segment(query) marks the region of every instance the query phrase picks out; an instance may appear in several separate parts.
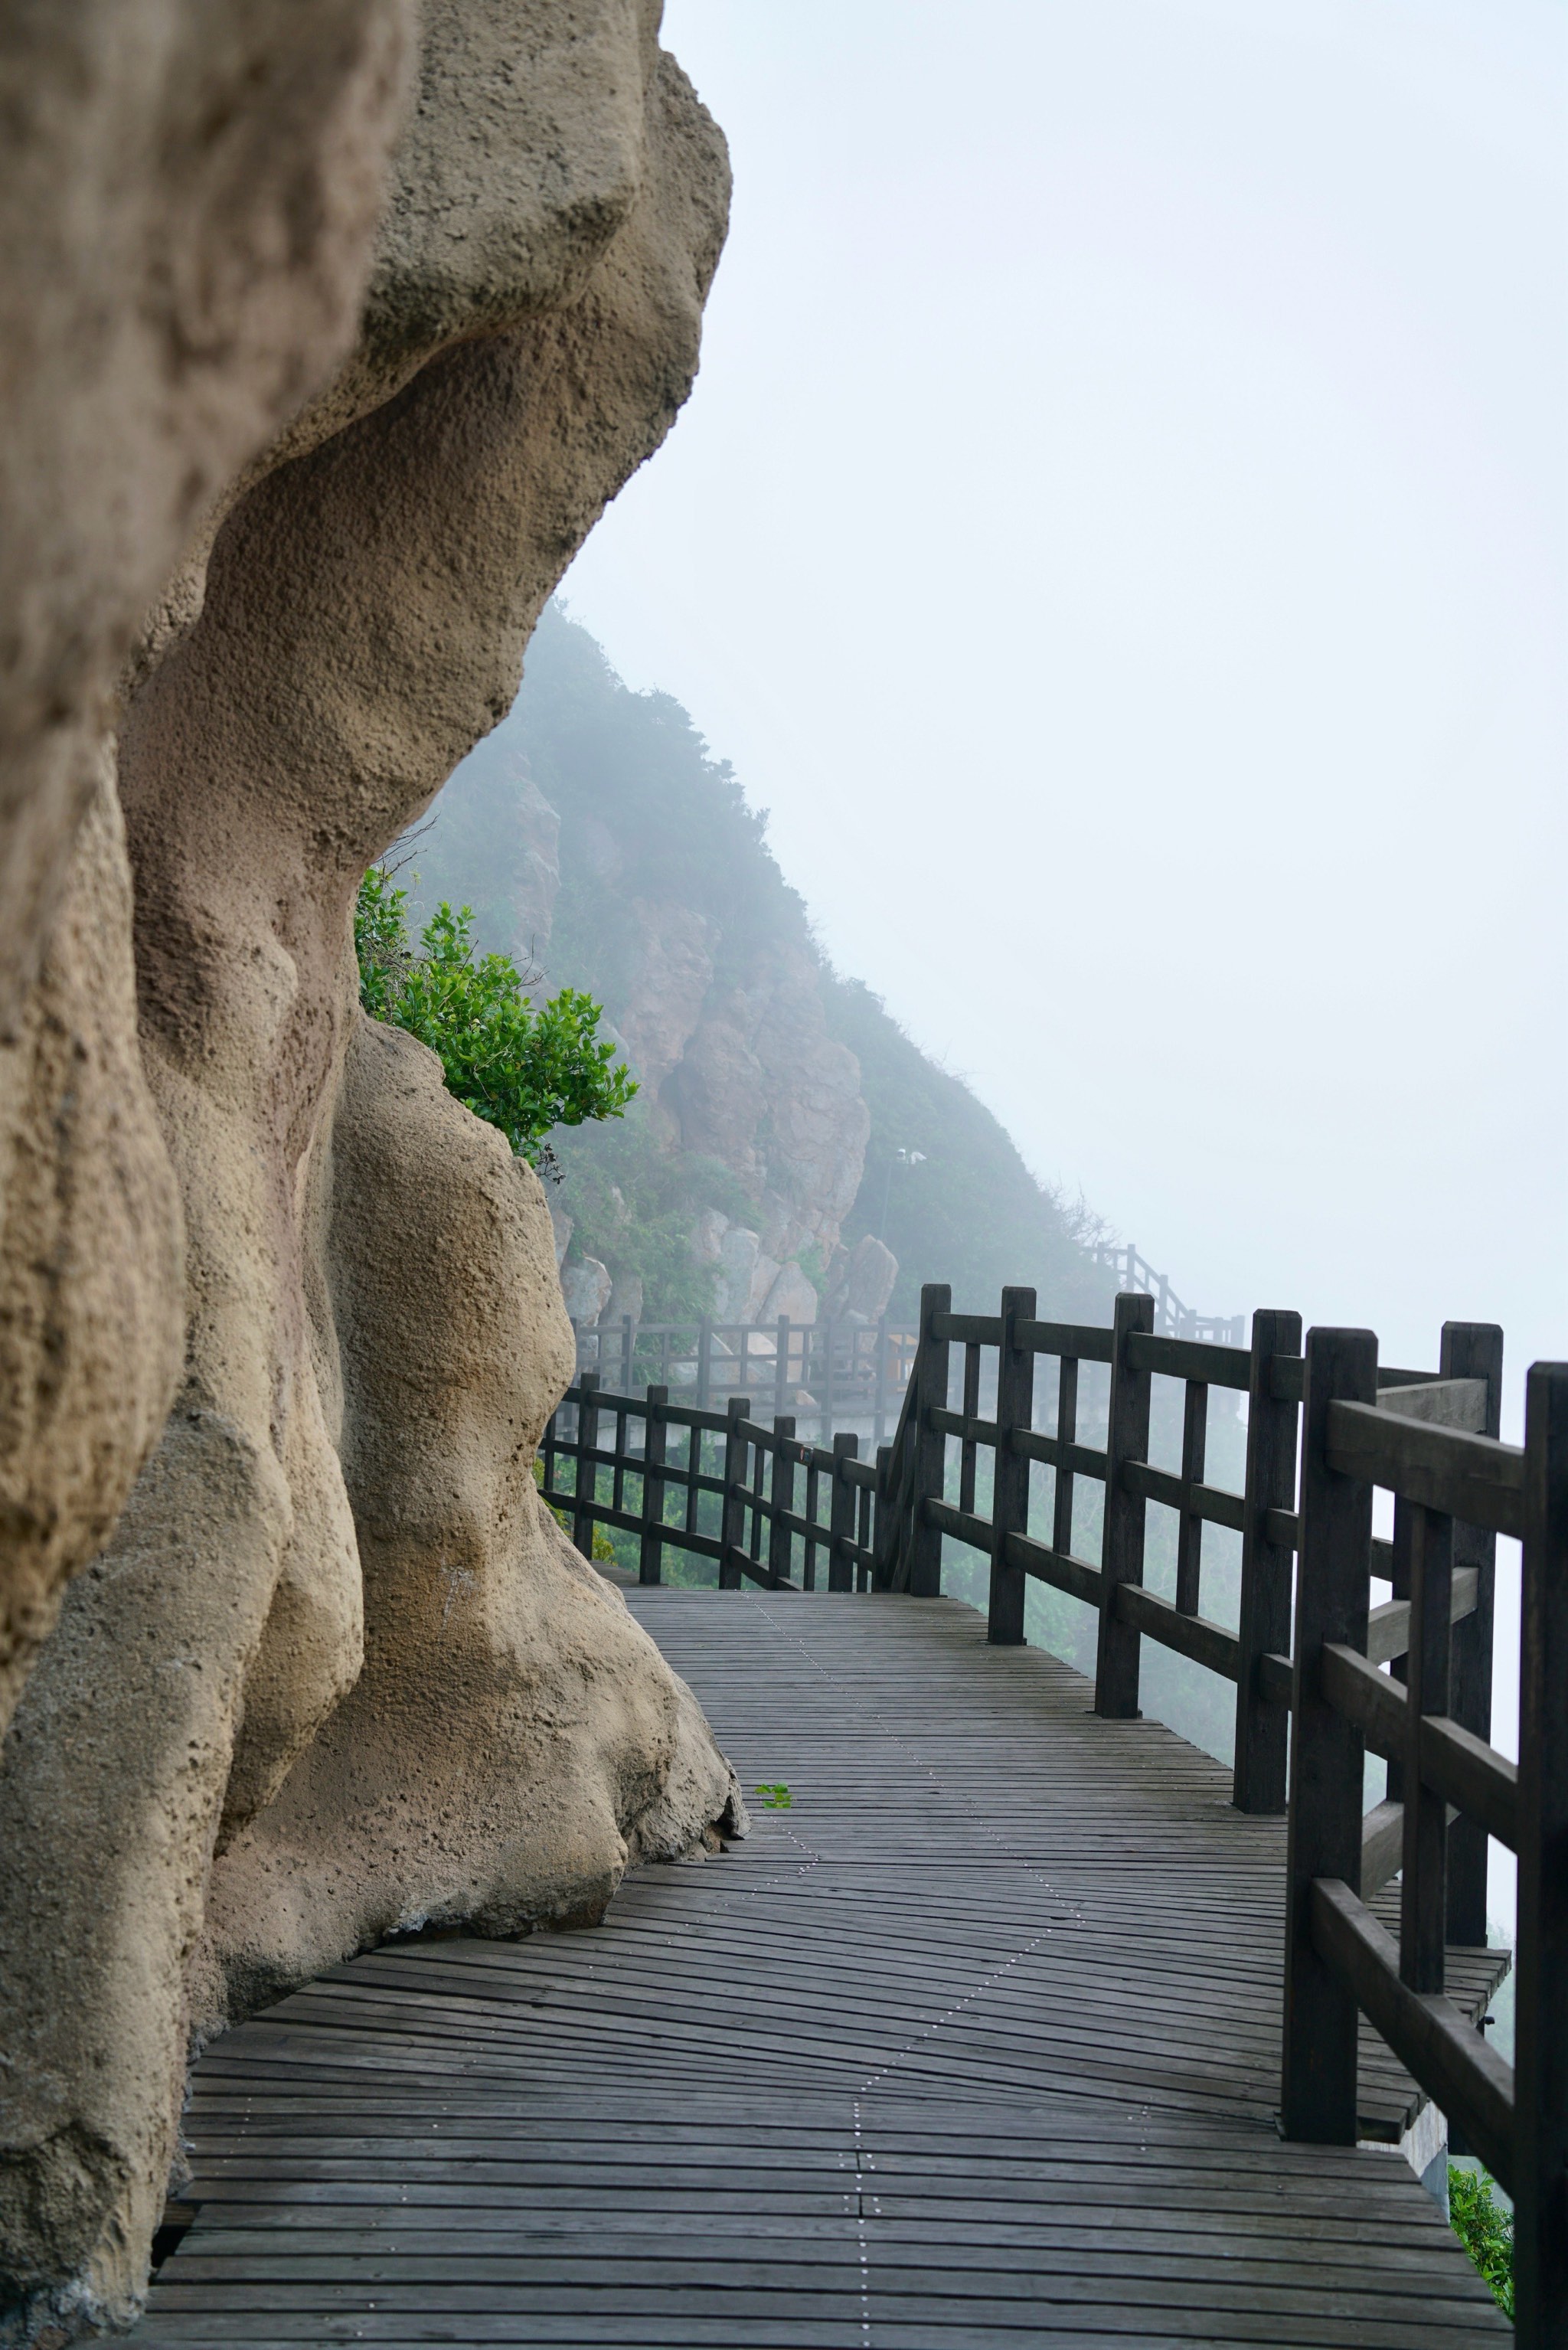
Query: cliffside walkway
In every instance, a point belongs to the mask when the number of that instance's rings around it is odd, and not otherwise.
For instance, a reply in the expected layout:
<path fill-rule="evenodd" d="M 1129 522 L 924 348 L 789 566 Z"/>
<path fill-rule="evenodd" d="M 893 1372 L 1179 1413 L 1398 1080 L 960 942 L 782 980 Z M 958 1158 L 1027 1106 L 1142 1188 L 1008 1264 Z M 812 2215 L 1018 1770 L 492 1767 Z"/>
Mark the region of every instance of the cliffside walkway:
<path fill-rule="evenodd" d="M 1230 1775 L 1155 1721 L 1091 1718 L 1089 1683 L 1038 1649 L 987 1645 L 985 1619 L 946 1598 L 653 1589 L 628 1598 L 702 1700 L 747 1784 L 786 1783 L 790 1807 L 760 1811 L 753 1837 L 708 1865 L 636 1873 L 599 1929 L 508 1944 L 444 1938 L 372 1951 L 213 2044 L 199 2067 L 192 2112 L 193 2221 L 158 2274 L 138 2350 L 354 2342 L 970 2350 L 970 2345 L 1263 2344 L 1453 2350 L 1511 2334 L 1431 2200 L 1396 2150 L 1282 2144 L 1272 2121 L 1278 2093 L 1284 1824 L 1234 1810 Z M 1361 2080 L 1369 2126 L 1396 2127 L 1411 2094 L 1388 2056 L 1366 2039 Z"/>

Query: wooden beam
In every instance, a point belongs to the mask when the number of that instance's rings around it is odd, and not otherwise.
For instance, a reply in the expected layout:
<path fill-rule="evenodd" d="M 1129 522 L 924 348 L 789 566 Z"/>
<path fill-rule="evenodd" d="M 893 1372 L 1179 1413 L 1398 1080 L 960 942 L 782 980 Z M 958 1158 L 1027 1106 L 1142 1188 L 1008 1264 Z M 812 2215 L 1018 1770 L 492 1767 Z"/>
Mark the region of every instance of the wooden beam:
<path fill-rule="evenodd" d="M 1018 1325 L 1034 1319 L 1037 1295 L 1033 1288 L 1008 1287 L 1002 1292 L 997 1376 L 996 1420 L 998 1435 L 994 1464 L 987 1638 L 993 1645 L 1023 1645 L 1026 1575 L 1008 1555 L 1008 1534 L 1028 1531 L 1031 1462 L 1012 1442 L 1014 1431 L 1028 1430 L 1032 1424 L 1034 1355 L 1016 1343 Z"/>
<path fill-rule="evenodd" d="M 1515 2193 L 1514 2073 L 1452 2002 L 1441 1994 L 1420 1995 L 1400 1981 L 1397 1946 L 1345 1883 L 1323 1878 L 1312 1887 L 1310 1922 L 1315 1953 L 1374 2026 L 1447 2116 L 1459 2120 L 1477 2154 L 1510 2193 Z"/>
<path fill-rule="evenodd" d="M 1300 1359 L 1302 1316 L 1288 1310 L 1261 1309 L 1253 1314 L 1249 1365 L 1249 1409 L 1245 1479 L 1232 1801 L 1243 1813 L 1275 1814 L 1286 1808 L 1287 1708 L 1265 1674 L 1264 1659 L 1290 1649 L 1298 1412 L 1295 1402 L 1282 1401 L 1274 1393 L 1274 1372 L 1282 1358 Z M 1291 1513 L 1293 1537 L 1282 1542 L 1274 1519 Z"/>
<path fill-rule="evenodd" d="M 1095 1711 L 1109 1719 L 1135 1719 L 1138 1714 L 1139 1638 L 1137 1627 L 1117 1612 L 1115 1596 L 1118 1585 L 1142 1583 L 1146 1505 L 1141 1495 L 1131 1492 L 1120 1473 L 1125 1463 L 1147 1461 L 1151 1391 L 1150 1374 L 1129 1362 L 1127 1343 L 1135 1333 L 1151 1330 L 1156 1303 L 1147 1294 L 1122 1291 L 1116 1296 L 1107 1442 L 1107 1471 L 1103 1537 L 1101 1608 L 1096 1664 Z"/>
<path fill-rule="evenodd" d="M 1452 1651 L 1451 1715 L 1459 1727 L 1487 1742 L 1491 1735 L 1496 1534 L 1459 1520 L 1455 1521 L 1455 1591 L 1475 1578 L 1474 1606 L 1462 1620 L 1457 1617 Z M 1461 1815 L 1449 1833 L 1448 1939 L 1451 1943 L 1480 1947 L 1487 1940 L 1487 1835 L 1482 1824 Z M 1498 1326 L 1449 1322 L 1443 1326 L 1439 1367 L 1443 1378 L 1481 1378 L 1489 1391 L 1486 1415 L 1477 1432 L 1495 1440 L 1500 1433 L 1504 1334 Z"/>
<path fill-rule="evenodd" d="M 1331 1467 L 1341 1475 L 1401 1492 L 1408 1499 L 1503 1534 L 1522 1537 L 1525 1529 L 1523 1451 L 1486 1438 L 1410 1420 L 1375 1404 L 1340 1400 L 1331 1408 L 1327 1431 L 1327 1455 Z"/>
<path fill-rule="evenodd" d="M 1525 1421 L 1529 1503 L 1521 1594 L 1516 2050 L 1519 2081 L 1514 2170 L 1516 2335 L 1521 2350 L 1559 2350 L 1568 2334 L 1568 1364 L 1536 1364 L 1528 1373 Z"/>
<path fill-rule="evenodd" d="M 1366 1330 L 1316 1329 L 1308 1334 L 1302 1445 L 1302 1533 L 1297 1596 L 1288 1838 L 1282 2126 L 1286 2137 L 1353 2146 L 1357 2138 L 1355 2000 L 1313 1939 L 1313 1885 L 1319 1878 L 1340 1880 L 1357 1892 L 1360 1864 L 1364 1746 L 1361 1730 L 1334 1703 L 1324 1679 L 1325 1650 L 1359 1651 L 1366 1638 L 1372 1486 L 1338 1470 L 1329 1461 L 1328 1430 L 1333 1411 L 1376 1394 L 1376 1338 Z"/>

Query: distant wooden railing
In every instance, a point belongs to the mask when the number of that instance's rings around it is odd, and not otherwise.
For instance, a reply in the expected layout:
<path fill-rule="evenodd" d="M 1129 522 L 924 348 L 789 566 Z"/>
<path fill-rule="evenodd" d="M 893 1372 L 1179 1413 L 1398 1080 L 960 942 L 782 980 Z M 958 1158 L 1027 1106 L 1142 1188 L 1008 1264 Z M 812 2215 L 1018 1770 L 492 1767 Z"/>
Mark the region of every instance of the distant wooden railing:
<path fill-rule="evenodd" d="M 655 1385 L 639 1396 L 602 1390 L 597 1373 L 584 1371 L 567 1390 L 541 1442 L 543 1489 L 548 1502 L 572 1518 L 572 1541 L 590 1558 L 596 1524 L 637 1535 L 640 1583 L 662 1581 L 664 1553 L 672 1547 L 716 1564 L 720 1589 L 737 1589 L 748 1579 L 771 1589 L 815 1589 L 820 1561 L 826 1563 L 826 1588 L 842 1593 L 870 1588 L 876 1468 L 858 1458 L 858 1437 L 842 1430 L 827 1449 L 797 1440 L 794 1417 L 780 1414 L 770 1428 L 750 1419 L 751 1399 L 732 1396 L 723 1412 L 670 1402 L 667 1388 Z M 563 1459 L 574 1466 L 570 1488 L 558 1482 Z M 609 1443 L 600 1441 L 605 1420 L 614 1422 Z M 790 1572 L 799 1545 L 799 1579 Z M 795 1490 L 799 1471 L 805 1471 L 803 1496 Z"/>
<path fill-rule="evenodd" d="M 1133 1243 L 1093 1243 L 1088 1252 L 1092 1262 L 1113 1272 L 1117 1288 L 1147 1293 L 1156 1300 L 1155 1331 L 1158 1335 L 1237 1346 L 1245 1344 L 1245 1316 L 1216 1316 L 1201 1315 L 1188 1306 L 1177 1296 L 1167 1275 L 1155 1270 Z"/>
<path fill-rule="evenodd" d="M 902 1402 L 919 1334 L 883 1316 L 874 1324 L 841 1317 L 805 1325 L 783 1317 L 763 1324 L 724 1323 L 707 1317 L 690 1323 L 641 1323 L 626 1315 L 604 1326 L 573 1323 L 578 1371 L 589 1370 L 621 1395 L 651 1386 L 686 1390 L 690 1401 L 702 1410 L 743 1392 L 759 1410 L 809 1419 L 824 1443 L 831 1440 L 835 1423 L 848 1419 L 867 1422 L 873 1442 L 880 1442 Z"/>
<path fill-rule="evenodd" d="M 918 1344 L 896 1433 L 870 1465 L 849 1437 L 825 1450 L 800 1443 L 787 1414 L 764 1431 L 738 1396 L 722 1415 L 671 1406 L 665 1392 L 603 1397 L 584 1374 L 545 1439 L 546 1492 L 573 1517 L 581 1549 L 598 1522 L 639 1533 L 641 1579 L 656 1583 L 669 1545 L 716 1560 L 722 1587 L 812 1588 L 826 1554 L 828 1588 L 940 1596 L 945 1540 L 987 1558 L 989 1638 L 1020 1644 L 1031 1578 L 1097 1611 L 1094 1711 L 1111 1719 L 1136 1718 L 1145 1637 L 1235 1685 L 1234 1804 L 1245 1813 L 1288 1813 L 1289 1899 L 1281 2117 L 1287 2137 L 1354 2144 L 1358 2010 L 1511 2192 L 1516 2207 L 1516 2335 L 1528 2350 L 1568 2345 L 1568 1366 L 1531 1371 L 1524 1451 L 1498 1441 L 1503 1335 L 1492 1325 L 1447 1324 L 1436 1373 L 1380 1367 L 1370 1333 L 1314 1330 L 1303 1351 L 1299 1315 L 1257 1312 L 1248 1347 L 1158 1335 L 1152 1295 L 1123 1291 L 1110 1329 L 1039 1320 L 1032 1290 L 1004 1290 L 997 1315 L 955 1315 L 945 1286 L 923 1289 Z M 1445 1944 L 1485 1945 L 1488 1835 L 1518 1855 L 1517 2071 L 1499 2057 L 1442 1990 Z M 1522 1541 L 1520 1769 L 1490 1746 L 1496 1535 Z M 1248 1396 L 1244 1490 L 1210 1486 L 1204 1476 L 1210 1388 Z M 1240 1609 L 1235 1631 L 1202 1614 L 1204 1525 L 1241 1534 Z M 1149 1461 L 1153 1380 L 1182 1383 L 1181 1463 L 1173 1472 Z M 1172 1598 L 1144 1587 L 1148 1503 L 1175 1513 L 1178 1564 Z M 1081 1440 L 1078 1376 L 1084 1364 L 1105 1366 L 1108 1392 L 1103 1444 Z M 1085 1478 L 1104 1494 L 1098 1563 L 1074 1550 L 1076 1497 Z M 1364 1904 L 1402 1872 L 1397 1945 Z M 1387 1797 L 1363 1814 L 1366 1750 L 1388 1760 Z M 1048 1528 L 1031 1532 L 1032 1472 L 1052 1470 Z M 1043 1357 L 1057 1366 L 1047 1425 L 1036 1425 L 1035 1369 Z M 1393 1541 L 1371 1535 L 1374 1487 L 1395 1494 Z M 672 1471 L 664 1447 L 669 1428 L 687 1430 L 688 1461 Z M 989 1516 L 976 1512 L 981 1454 L 992 1464 Z M 680 1523 L 668 1523 L 668 1484 L 683 1490 Z M 578 1462 L 571 1492 L 557 1481 L 563 1454 Z M 617 1415 L 615 1442 L 599 1443 L 602 1413 Z M 1372 1579 L 1388 1582 L 1393 1597 L 1372 1608 Z M 702 1440 L 723 1445 L 722 1464 L 704 1465 Z"/>

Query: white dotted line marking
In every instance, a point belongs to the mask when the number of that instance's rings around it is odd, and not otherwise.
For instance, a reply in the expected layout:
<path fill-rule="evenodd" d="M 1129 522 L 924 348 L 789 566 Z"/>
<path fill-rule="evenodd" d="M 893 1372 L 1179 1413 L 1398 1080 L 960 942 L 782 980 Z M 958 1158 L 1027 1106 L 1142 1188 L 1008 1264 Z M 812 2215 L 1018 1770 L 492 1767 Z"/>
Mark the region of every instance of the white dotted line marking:
<path fill-rule="evenodd" d="M 864 2350 L 868 2350 L 872 2341 L 868 2241 L 867 2232 L 864 2192 L 857 2191 L 856 2199 L 856 2215 L 860 2281 L 861 2333 Z M 857 2186 L 858 2175 L 875 2167 L 863 2147 L 861 2106 L 857 2098 L 852 2105 Z"/>

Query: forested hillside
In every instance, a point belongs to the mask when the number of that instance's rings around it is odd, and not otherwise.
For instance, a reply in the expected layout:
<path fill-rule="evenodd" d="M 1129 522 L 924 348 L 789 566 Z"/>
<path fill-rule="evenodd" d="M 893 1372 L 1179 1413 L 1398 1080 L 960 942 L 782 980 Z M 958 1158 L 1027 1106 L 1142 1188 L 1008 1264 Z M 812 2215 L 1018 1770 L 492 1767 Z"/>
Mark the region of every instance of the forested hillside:
<path fill-rule="evenodd" d="M 401 878 L 419 917 L 443 899 L 473 906 L 478 943 L 542 970 L 542 992 L 578 986 L 601 999 L 640 1084 L 639 1097 L 624 1121 L 556 1133 L 560 1205 L 572 1221 L 572 1258 L 604 1263 L 621 1295 L 649 1316 L 745 1310 L 833 1289 L 857 1241 L 882 1237 L 899 1263 L 891 1311 L 911 1315 L 922 1280 L 950 1280 L 961 1305 L 989 1305 L 1004 1281 L 1033 1282 L 1052 1311 L 1108 1319 L 1109 1283 L 1083 1247 L 1086 1218 L 1037 1184 L 1001 1125 L 963 1083 L 924 1055 L 859 979 L 834 972 L 813 937 L 806 906 L 784 878 L 766 843 L 766 823 L 672 697 L 628 691 L 587 631 L 552 607 L 530 646 L 523 689 L 510 715 L 458 769 L 409 849 Z"/>

